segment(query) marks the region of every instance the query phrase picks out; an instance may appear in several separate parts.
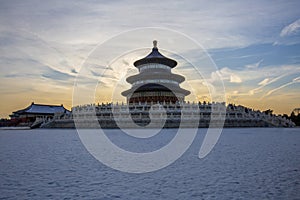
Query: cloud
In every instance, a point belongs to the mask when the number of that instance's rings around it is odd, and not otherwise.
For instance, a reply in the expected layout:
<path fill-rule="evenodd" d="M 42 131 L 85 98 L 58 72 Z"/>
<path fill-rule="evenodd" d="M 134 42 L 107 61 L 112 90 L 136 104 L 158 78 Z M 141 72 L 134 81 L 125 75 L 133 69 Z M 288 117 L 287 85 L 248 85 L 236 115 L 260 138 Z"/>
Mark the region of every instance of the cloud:
<path fill-rule="evenodd" d="M 245 46 L 255 43 L 261 42 L 272 41 L 270 34 L 277 34 L 273 27 L 279 23 L 298 15 L 298 2 L 292 2 L 278 1 L 270 6 L 270 2 L 255 0 L 250 3 L 235 1 L 230 2 L 224 1 L 210 2 L 208 1 L 187 3 L 179 1 L 151 1 L 151 3 L 146 4 L 140 1 L 82 1 L 78 0 L 68 1 L 61 1 L 55 0 L 45 3 L 40 3 L 33 0 L 29 0 L 23 3 L 17 2 L 2 3 L 0 9 L 1 17 L 0 22 L 5 28 L 10 27 L 16 27 L 30 30 L 46 40 L 66 44 L 94 44 L 103 41 L 120 32 L 139 27 L 149 26 L 172 28 L 170 29 L 179 30 L 189 35 L 208 48 L 215 48 Z M 290 10 L 288 15 L 282 15 L 286 10 Z M 257 20 L 259 18 L 264 20 Z"/>
<path fill-rule="evenodd" d="M 260 98 L 262 98 L 266 97 L 277 91 L 290 85 L 294 83 L 295 82 L 291 82 L 287 83 L 278 87 L 273 89 L 268 92 L 266 92 L 268 93 Z"/>
<path fill-rule="evenodd" d="M 291 85 L 296 83 L 300 83 L 300 77 L 296 77 L 298 78 L 294 78 L 292 81 L 279 86 L 280 87 L 277 87 L 271 90 L 265 95 L 261 98 L 263 98 L 269 96 L 275 92 L 284 88 Z"/>
<path fill-rule="evenodd" d="M 211 80 L 208 81 L 213 82 L 214 82 L 220 79 L 227 81 L 231 83 L 241 83 L 242 81 L 242 80 L 239 75 L 235 71 L 230 69 L 227 67 L 223 68 L 222 69 L 215 72 L 212 72 L 211 76 Z"/>
<path fill-rule="evenodd" d="M 277 81 L 290 74 L 292 73 L 285 73 L 285 74 L 278 76 L 274 78 L 266 78 L 262 81 L 257 84 L 261 86 L 250 90 L 249 93 L 250 95 L 254 95 L 255 93 L 262 92 L 264 87 L 276 82 Z"/>
<path fill-rule="evenodd" d="M 258 62 L 253 64 L 248 65 L 244 66 L 249 69 L 257 69 L 263 61 L 263 59 Z"/>
<path fill-rule="evenodd" d="M 45 69 L 45 73 L 44 71 L 41 76 L 48 79 L 52 79 L 54 81 L 61 81 L 68 82 L 72 83 L 75 77 L 75 75 L 69 73 L 65 73 L 54 69 L 50 67 L 47 66 L 43 69 Z"/>
<path fill-rule="evenodd" d="M 300 25 L 300 19 L 297 20 L 292 23 L 288 25 L 283 28 L 280 34 L 281 37 L 284 37 L 296 34 L 298 31 L 299 33 Z"/>
<path fill-rule="evenodd" d="M 208 82 L 210 88 L 214 88 L 214 83 L 219 80 L 222 79 L 224 82 L 226 93 L 231 96 L 239 97 L 252 96 L 258 99 L 262 96 L 255 95 L 258 93 L 268 94 L 269 95 L 273 93 L 280 84 L 282 85 L 286 79 L 298 73 L 299 73 L 300 67 L 299 65 L 283 65 L 281 66 L 266 66 L 255 69 L 251 68 L 243 67 L 238 70 L 236 70 L 226 67 L 211 73 L 211 76 L 209 80 L 205 80 Z M 294 82 L 298 81 L 297 77 Z M 255 87 L 258 85 L 260 87 Z"/>
<path fill-rule="evenodd" d="M 266 84 L 270 83 L 270 78 L 265 78 L 264 80 L 258 83 L 258 85 L 263 86 L 268 85 Z"/>
<path fill-rule="evenodd" d="M 47 68 L 51 68 L 56 71 L 67 74 L 71 76 L 74 75 L 74 66 L 70 58 L 69 60 L 61 51 L 45 40 L 41 38 L 36 34 L 20 29 L 15 28 L 15 30 L 7 30 L 3 32 L 0 32 L 0 40 L 3 39 L 10 38 L 10 42 L 4 45 L 5 46 L 0 45 L 1 57 L 0 63 L 3 67 L 3 65 L 12 66 L 6 70 L 2 73 L 11 73 L 13 70 L 13 73 L 25 73 L 29 71 L 33 74 L 40 74 L 44 70 L 43 67 Z"/>
<path fill-rule="evenodd" d="M 267 94 L 268 92 L 273 93 L 277 87 L 284 84 L 289 79 L 298 74 L 300 70 L 300 65 L 282 65 L 278 66 L 266 66 L 260 67 L 256 69 L 244 67 L 239 68 L 241 69 L 236 70 L 226 67 L 211 73 L 211 77 L 208 81 L 213 88 L 214 83 L 221 78 L 224 82 L 225 88 L 227 94 L 241 97 L 246 96 L 255 98 L 259 99 L 263 94 Z M 294 79 L 294 83 L 299 82 L 299 77 Z M 256 94 L 260 93 L 260 95 Z"/>
<path fill-rule="evenodd" d="M 295 83 L 300 82 L 300 77 L 296 77 L 298 78 L 294 78 L 293 81 Z"/>
<path fill-rule="evenodd" d="M 231 74 L 230 77 L 230 82 L 233 83 L 241 83 L 242 81 L 242 79 L 238 76 L 235 74 Z"/>

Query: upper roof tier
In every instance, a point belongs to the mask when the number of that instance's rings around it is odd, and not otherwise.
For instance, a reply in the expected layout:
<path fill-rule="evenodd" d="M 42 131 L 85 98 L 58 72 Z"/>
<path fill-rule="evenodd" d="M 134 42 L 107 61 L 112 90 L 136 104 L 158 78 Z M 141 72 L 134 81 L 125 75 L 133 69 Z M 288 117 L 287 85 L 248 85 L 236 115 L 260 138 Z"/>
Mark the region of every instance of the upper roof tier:
<path fill-rule="evenodd" d="M 174 68 L 177 64 L 177 62 L 176 61 L 166 57 L 159 52 L 157 46 L 157 41 L 155 40 L 153 41 L 153 45 L 152 52 L 150 54 L 143 58 L 134 62 L 134 66 L 139 68 L 139 66 L 150 63 L 157 63 L 169 66 L 169 67 Z"/>
<path fill-rule="evenodd" d="M 186 79 L 182 76 L 177 74 L 169 73 L 154 72 L 150 72 L 148 73 L 141 73 L 131 76 L 126 79 L 126 81 L 132 84 L 133 83 L 136 81 L 143 80 L 151 80 L 155 79 L 155 80 L 159 81 L 159 79 L 163 79 L 177 81 L 175 82 L 181 83 Z"/>

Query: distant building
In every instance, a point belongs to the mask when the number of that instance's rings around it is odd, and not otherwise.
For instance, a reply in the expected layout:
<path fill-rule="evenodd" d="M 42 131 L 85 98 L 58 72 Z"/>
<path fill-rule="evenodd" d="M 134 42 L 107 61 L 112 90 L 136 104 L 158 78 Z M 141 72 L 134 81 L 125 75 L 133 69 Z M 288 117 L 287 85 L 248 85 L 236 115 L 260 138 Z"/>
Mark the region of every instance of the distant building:
<path fill-rule="evenodd" d="M 36 121 L 37 118 L 45 120 L 48 119 L 53 119 L 54 115 L 59 115 L 70 114 L 70 111 L 66 109 L 63 105 L 53 105 L 35 104 L 33 101 L 32 104 L 27 107 L 23 109 L 12 112 L 10 116 L 12 123 L 13 121 L 15 125 L 17 125 L 21 123 L 30 124 Z"/>

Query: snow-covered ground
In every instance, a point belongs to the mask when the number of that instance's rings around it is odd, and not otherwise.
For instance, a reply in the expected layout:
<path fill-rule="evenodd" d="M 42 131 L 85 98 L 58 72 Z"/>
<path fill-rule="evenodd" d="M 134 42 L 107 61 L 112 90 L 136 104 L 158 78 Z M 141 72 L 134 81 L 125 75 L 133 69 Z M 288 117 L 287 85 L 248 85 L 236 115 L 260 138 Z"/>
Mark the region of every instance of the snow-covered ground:
<path fill-rule="evenodd" d="M 203 159 L 198 159 L 198 153 L 206 129 L 200 129 L 192 145 L 184 155 L 171 165 L 158 171 L 142 174 L 132 174 L 116 171 L 102 164 L 89 154 L 81 142 L 75 130 L 41 130 L 0 130 L 0 199 L 134 199 L 138 200 L 145 199 L 275 199 L 300 199 L 300 129 L 252 128 L 243 129 L 224 129 L 219 141 L 211 153 Z M 152 151 L 167 144 L 175 134 L 175 130 L 169 129 L 149 139 L 137 139 L 123 134 L 117 130 L 107 130 L 110 139 L 122 148 L 137 152 L 143 152 Z"/>

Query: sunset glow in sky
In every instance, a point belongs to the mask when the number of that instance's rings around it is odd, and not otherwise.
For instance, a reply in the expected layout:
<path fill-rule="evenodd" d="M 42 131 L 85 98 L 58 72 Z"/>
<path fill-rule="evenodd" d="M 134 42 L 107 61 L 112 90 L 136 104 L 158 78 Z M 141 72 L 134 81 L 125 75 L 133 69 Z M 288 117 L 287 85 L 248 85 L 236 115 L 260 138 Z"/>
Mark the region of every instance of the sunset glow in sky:
<path fill-rule="evenodd" d="M 171 1 L 95 1 L 91 0 L 83 1 L 76 0 L 68 1 L 39 1 L 35 0 L 21 1 L 9 0 L 0 2 L 0 92 L 1 96 L 0 113 L 0 118 L 6 118 L 13 111 L 26 107 L 32 102 L 46 104 L 64 104 L 66 108 L 71 108 L 74 82 L 84 62 L 92 51 L 97 45 L 122 32 L 144 27 L 160 27 L 174 30 L 185 34 L 192 38 L 205 48 L 217 66 L 217 70 L 211 74 L 211 81 L 216 74 L 221 77 L 225 85 L 227 103 L 234 103 L 261 110 L 271 109 L 278 114 L 286 113 L 290 114 L 293 109 L 300 106 L 300 4 L 299 0 L 291 1 L 262 1 L 258 0 L 250 1 Z M 118 72 L 113 73 L 111 78 L 118 80 L 123 75 L 133 70 L 133 61 L 141 57 L 126 59 L 124 72 L 121 67 Z M 104 93 L 95 99 L 105 102 L 109 100 L 108 95 Z M 197 97 L 200 101 L 209 100 L 205 92 Z M 109 81 L 105 90 L 109 93 Z M 148 41 L 151 49 L 152 41 Z M 96 79 L 98 74 L 94 73 Z"/>

